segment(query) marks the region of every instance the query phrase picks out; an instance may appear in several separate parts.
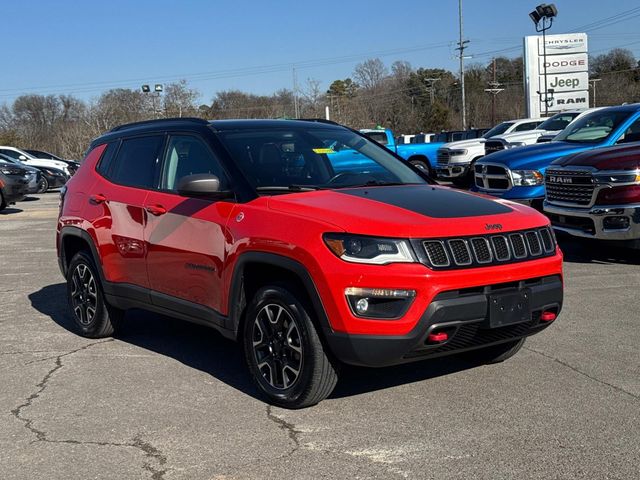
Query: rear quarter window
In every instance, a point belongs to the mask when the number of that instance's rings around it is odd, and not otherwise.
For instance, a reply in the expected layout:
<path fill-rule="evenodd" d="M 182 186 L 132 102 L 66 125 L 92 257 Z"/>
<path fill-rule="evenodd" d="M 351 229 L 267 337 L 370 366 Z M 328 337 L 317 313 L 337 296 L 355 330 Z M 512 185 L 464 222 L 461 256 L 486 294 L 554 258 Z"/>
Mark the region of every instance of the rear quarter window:
<path fill-rule="evenodd" d="M 122 140 L 112 165 L 109 170 L 109 179 L 116 183 L 128 186 L 152 189 L 158 182 L 158 174 L 159 164 L 164 142 L 164 135 L 153 135 Z"/>

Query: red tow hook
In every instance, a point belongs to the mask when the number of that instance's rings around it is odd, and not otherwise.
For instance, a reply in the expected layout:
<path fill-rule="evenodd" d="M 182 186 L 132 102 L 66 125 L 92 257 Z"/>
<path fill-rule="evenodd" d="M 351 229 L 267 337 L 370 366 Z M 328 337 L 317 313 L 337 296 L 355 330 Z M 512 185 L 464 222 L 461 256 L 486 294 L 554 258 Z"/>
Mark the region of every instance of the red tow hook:
<path fill-rule="evenodd" d="M 445 332 L 433 332 L 428 335 L 427 340 L 428 343 L 440 343 L 444 342 L 448 340 L 448 334 Z"/>
<path fill-rule="evenodd" d="M 554 321 L 557 317 L 557 313 L 550 311 L 546 311 L 542 313 L 540 317 L 540 321 L 545 322 L 550 322 Z"/>

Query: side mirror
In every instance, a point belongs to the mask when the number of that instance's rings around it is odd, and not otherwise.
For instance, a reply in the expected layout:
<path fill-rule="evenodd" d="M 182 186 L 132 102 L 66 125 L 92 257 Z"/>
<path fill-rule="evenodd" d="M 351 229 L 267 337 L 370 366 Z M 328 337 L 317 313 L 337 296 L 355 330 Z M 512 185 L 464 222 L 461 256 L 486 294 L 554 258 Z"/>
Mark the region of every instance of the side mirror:
<path fill-rule="evenodd" d="M 190 197 L 199 197 L 213 199 L 222 199 L 234 196 L 231 191 L 220 191 L 220 181 L 217 176 L 210 174 L 194 174 L 182 177 L 179 181 L 177 186 L 177 190 L 180 195 Z"/>

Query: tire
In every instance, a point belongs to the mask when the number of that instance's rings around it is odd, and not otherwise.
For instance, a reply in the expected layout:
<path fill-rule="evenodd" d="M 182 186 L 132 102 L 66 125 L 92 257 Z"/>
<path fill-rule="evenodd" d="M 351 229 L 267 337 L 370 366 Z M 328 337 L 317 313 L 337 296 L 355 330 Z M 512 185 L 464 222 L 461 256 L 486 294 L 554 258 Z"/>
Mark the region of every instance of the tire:
<path fill-rule="evenodd" d="M 45 193 L 49 188 L 49 184 L 47 179 L 43 176 L 41 176 L 41 178 L 38 184 L 38 188 L 37 193 Z"/>
<path fill-rule="evenodd" d="M 333 391 L 338 379 L 338 374 L 334 365 L 325 352 L 311 317 L 312 312 L 289 285 L 271 285 L 260 288 L 248 306 L 243 331 L 243 341 L 246 361 L 253 380 L 260 391 L 266 396 L 270 403 L 286 408 L 295 409 L 314 405 L 324 399 Z"/>
<path fill-rule="evenodd" d="M 461 354 L 464 359 L 473 363 L 484 364 L 493 364 L 502 362 L 512 357 L 521 349 L 525 342 L 526 338 L 522 338 L 517 340 L 472 351 Z"/>
<path fill-rule="evenodd" d="M 116 330 L 124 315 L 122 310 L 114 308 L 106 303 L 99 275 L 93 259 L 88 253 L 82 251 L 75 254 L 71 261 L 67 273 L 67 296 L 76 331 L 82 336 L 90 338 L 100 338 L 112 336 Z"/>
<path fill-rule="evenodd" d="M 7 204 L 4 198 L 4 196 L 0 190 L 0 211 L 3 211 L 7 206 Z"/>
<path fill-rule="evenodd" d="M 426 172 L 430 175 L 432 175 L 431 169 L 430 165 L 426 162 L 419 160 L 412 160 L 408 163 L 410 163 L 417 168 L 418 168 Z"/>

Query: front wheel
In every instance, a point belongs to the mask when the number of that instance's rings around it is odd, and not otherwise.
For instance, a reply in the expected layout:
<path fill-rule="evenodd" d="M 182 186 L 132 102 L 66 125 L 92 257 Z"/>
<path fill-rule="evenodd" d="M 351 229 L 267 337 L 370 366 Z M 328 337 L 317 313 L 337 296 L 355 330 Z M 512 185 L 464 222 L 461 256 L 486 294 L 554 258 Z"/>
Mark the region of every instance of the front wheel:
<path fill-rule="evenodd" d="M 37 193 L 45 193 L 49 188 L 49 183 L 47 179 L 43 176 L 42 175 L 38 184 L 38 188 Z"/>
<path fill-rule="evenodd" d="M 325 352 L 315 327 L 311 319 L 312 312 L 300 298 L 292 293 L 294 289 L 288 286 L 274 285 L 261 288 L 255 295 L 248 307 L 244 325 L 243 338 L 246 361 L 254 382 L 260 390 L 273 404 L 287 408 L 303 408 L 316 404 L 327 397 L 333 391 L 338 379 L 337 370 Z"/>
<path fill-rule="evenodd" d="M 123 311 L 111 306 L 106 303 L 100 279 L 92 257 L 82 250 L 76 254 L 72 259 L 67 272 L 67 296 L 76 329 L 80 335 L 90 338 L 100 338 L 112 336 L 124 315 Z"/>

